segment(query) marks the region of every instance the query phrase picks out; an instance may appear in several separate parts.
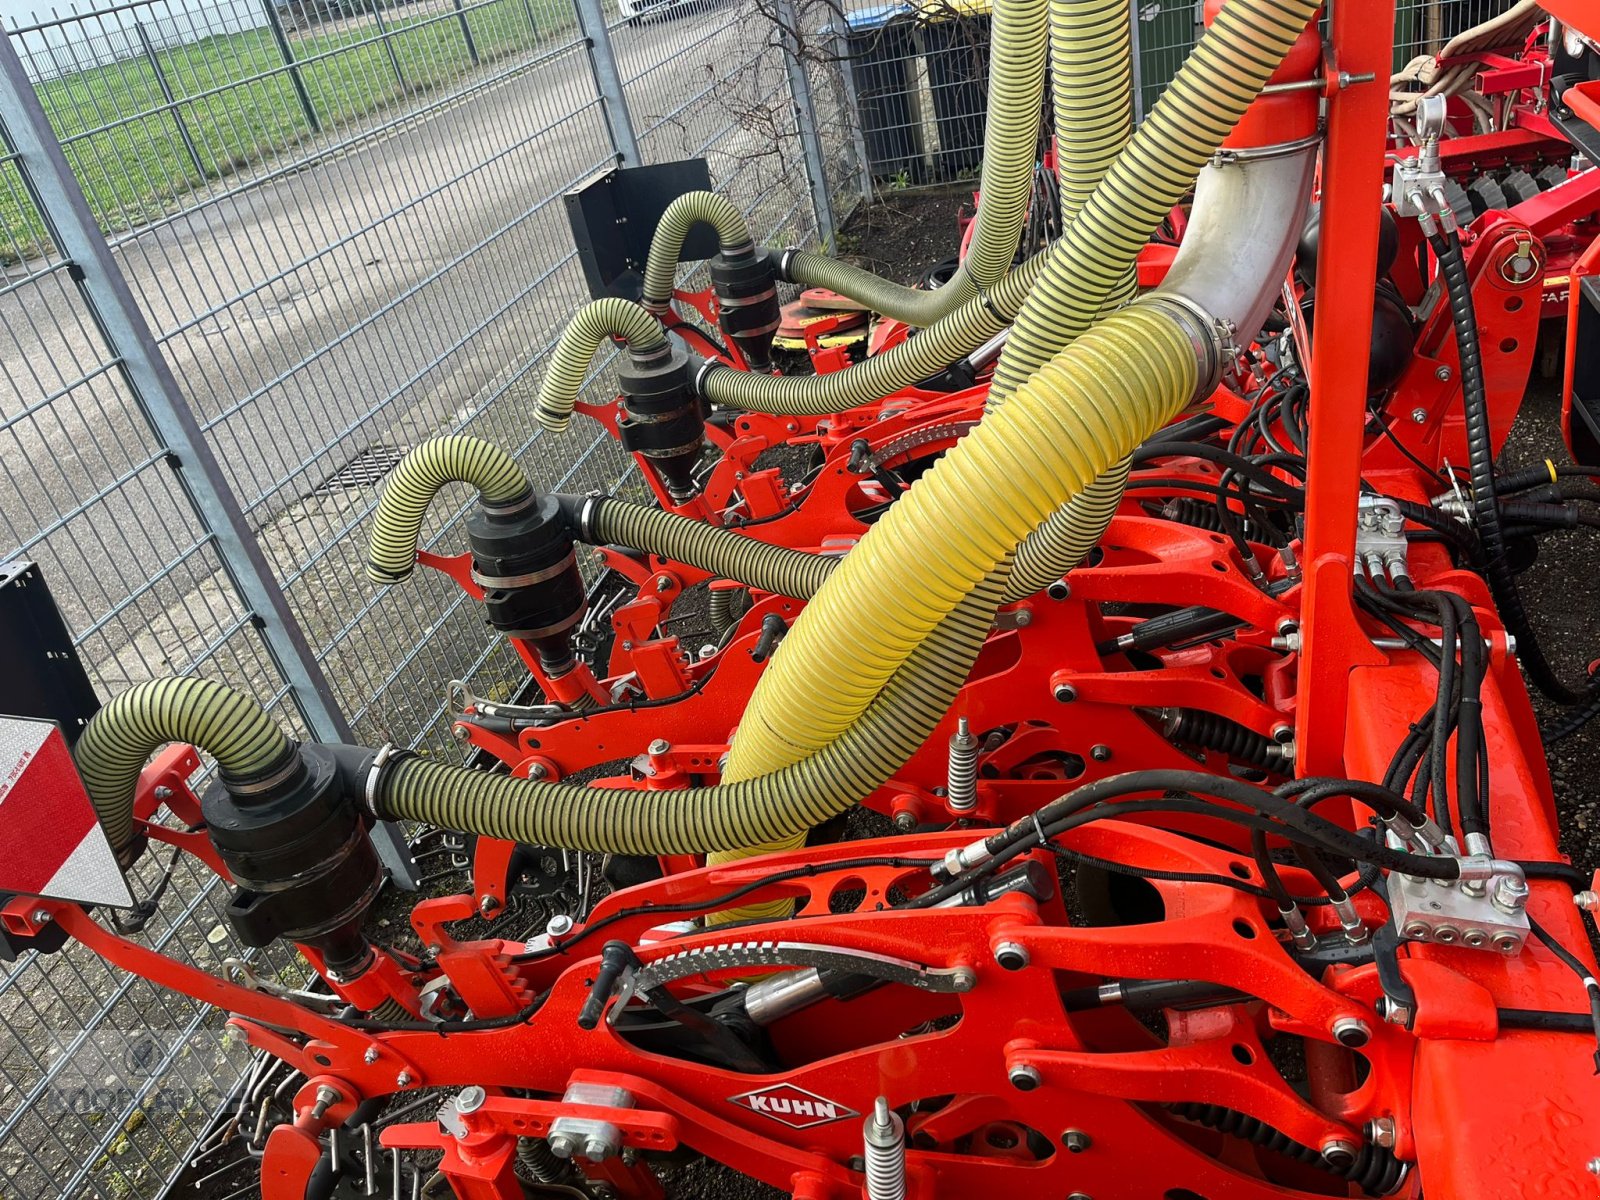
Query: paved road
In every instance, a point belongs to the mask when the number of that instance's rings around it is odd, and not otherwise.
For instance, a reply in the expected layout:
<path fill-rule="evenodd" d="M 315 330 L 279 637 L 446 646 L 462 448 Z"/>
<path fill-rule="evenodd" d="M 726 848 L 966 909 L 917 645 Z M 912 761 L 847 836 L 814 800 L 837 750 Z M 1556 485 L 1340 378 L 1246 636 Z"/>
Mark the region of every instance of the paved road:
<path fill-rule="evenodd" d="M 416 98 L 415 118 L 388 129 L 401 114 L 384 111 L 359 130 L 343 129 L 300 155 L 349 144 L 290 174 L 282 158 L 246 170 L 226 187 L 281 171 L 277 177 L 232 195 L 197 196 L 188 210 L 120 240 L 120 258 L 176 373 L 257 525 L 278 525 L 273 544 L 293 570 L 340 524 L 324 505 L 304 529 L 284 528 L 283 517 L 309 489 L 371 444 L 405 445 L 452 418 L 549 342 L 585 296 L 560 195 L 613 162 L 585 51 L 578 43 L 556 42 L 510 77 L 446 105 L 434 94 Z M 176 560 L 196 536 L 165 468 L 135 469 L 155 451 L 143 421 L 107 373 L 0 435 L 0 553 L 30 539 L 59 515 L 130 473 L 135 475 L 36 553 L 49 564 L 78 627 L 111 608 L 162 564 Z M 646 159 L 658 161 L 711 149 L 724 169 L 745 138 L 720 106 L 715 86 L 758 42 L 728 7 L 616 30 L 614 40 L 636 125 L 645 130 Z M 0 422 L 101 365 L 105 356 L 60 272 L 0 294 L 0 360 L 12 387 L 0 400 Z M 480 432 L 520 442 L 532 434 L 526 415 L 504 404 L 479 424 Z M 182 601 L 209 573 L 197 562 L 161 594 L 163 611 Z M 204 627 L 216 605 L 202 600 L 192 623 Z M 680 117 L 659 122 L 690 100 Z M 125 641 L 140 622 L 124 622 Z"/>

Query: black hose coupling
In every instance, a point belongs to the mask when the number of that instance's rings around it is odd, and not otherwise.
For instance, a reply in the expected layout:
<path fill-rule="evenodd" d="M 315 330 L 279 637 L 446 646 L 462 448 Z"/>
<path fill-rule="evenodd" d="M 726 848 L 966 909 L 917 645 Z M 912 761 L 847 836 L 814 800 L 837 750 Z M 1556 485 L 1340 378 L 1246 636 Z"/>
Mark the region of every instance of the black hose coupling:
<path fill-rule="evenodd" d="M 503 507 L 480 504 L 467 520 L 466 527 L 472 558 L 472 577 L 484 590 L 484 602 L 491 625 L 504 635 L 533 643 L 547 674 L 554 679 L 576 665 L 569 634 L 586 612 L 586 596 L 571 529 L 558 497 L 532 493 Z"/>
<path fill-rule="evenodd" d="M 246 779 L 223 774 L 224 789 L 201 799 L 208 834 L 236 887 L 226 913 L 244 944 L 261 948 L 281 937 L 313 946 L 333 971 L 350 975 L 371 956 L 361 929 L 363 917 L 384 881 L 384 871 L 369 833 L 372 818 L 354 781 L 365 776 L 353 758 L 372 763 L 372 751 L 307 743 L 293 748 L 288 756 L 266 772 Z"/>
<path fill-rule="evenodd" d="M 618 372 L 624 412 L 617 426 L 622 444 L 628 451 L 645 459 L 654 469 L 671 497 L 679 504 L 693 498 L 699 490 L 693 474 L 704 450 L 704 430 L 709 407 L 694 388 L 688 353 L 679 341 L 671 338 L 660 347 L 644 353 L 629 352 L 626 364 Z"/>
<path fill-rule="evenodd" d="M 713 289 L 719 301 L 719 322 L 723 330 L 738 347 L 752 370 L 767 372 L 772 368 L 772 343 L 780 322 L 780 308 L 776 288 L 776 271 L 771 252 L 747 242 L 743 246 L 724 247 L 708 263 Z"/>

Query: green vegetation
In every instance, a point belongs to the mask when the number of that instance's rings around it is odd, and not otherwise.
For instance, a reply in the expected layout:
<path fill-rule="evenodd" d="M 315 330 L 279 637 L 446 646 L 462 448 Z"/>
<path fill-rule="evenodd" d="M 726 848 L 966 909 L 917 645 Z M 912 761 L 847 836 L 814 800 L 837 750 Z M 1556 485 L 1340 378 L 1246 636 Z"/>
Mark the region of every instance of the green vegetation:
<path fill-rule="evenodd" d="M 315 21 L 307 31 L 285 30 L 297 66 L 288 69 L 270 25 L 141 54 L 135 30 L 126 32 L 132 54 L 108 65 L 71 72 L 70 52 L 46 50 L 40 34 L 12 36 L 37 77 L 55 75 L 37 85 L 40 98 L 99 220 L 107 231 L 137 226 L 170 210 L 186 194 L 312 139 L 341 139 L 359 121 L 400 105 L 424 103 L 429 94 L 465 87 L 474 76 L 547 44 L 576 23 L 570 0 L 464 0 L 460 14 L 449 0 L 376 8 L 371 0 L 360 14 Z M 0 193 L 0 256 L 12 261 L 31 255 L 47 244 L 44 227 L 23 189 L 14 163 L 6 163 Z M 177 104 L 169 111 L 161 87 L 163 76 Z M 463 28 L 464 16 L 478 61 L 474 64 Z M 305 90 L 304 103 L 296 90 L 296 74 Z"/>

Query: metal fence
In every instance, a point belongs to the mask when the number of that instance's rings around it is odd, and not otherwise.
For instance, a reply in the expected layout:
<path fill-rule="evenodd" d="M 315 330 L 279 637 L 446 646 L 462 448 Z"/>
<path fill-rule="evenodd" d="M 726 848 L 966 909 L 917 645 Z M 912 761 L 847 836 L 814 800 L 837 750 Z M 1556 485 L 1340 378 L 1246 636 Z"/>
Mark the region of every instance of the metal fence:
<path fill-rule="evenodd" d="M 559 197 L 608 167 L 703 156 L 765 242 L 830 243 L 854 201 L 877 190 L 975 179 L 980 166 L 989 31 L 984 0 L 843 10 L 835 0 L 681 0 L 638 21 L 597 0 L 104 0 L 94 11 L 12 25 L 0 57 L 0 557 L 39 560 L 103 696 L 163 673 L 201 673 L 250 690 L 297 733 L 450 752 L 444 683 L 464 677 L 476 693 L 500 697 L 520 686 L 524 673 L 457 590 L 430 572 L 387 592 L 363 580 L 361 543 L 383 477 L 407 447 L 439 431 L 472 431 L 514 451 L 541 486 L 571 490 L 616 483 L 628 463 L 584 421 L 560 438 L 540 434 L 531 412 L 543 362 L 568 317 L 587 296 Z M 214 1016 L 71 952 L 9 963 L 0 980 L 0 1195 L 153 1196 L 180 1170 L 243 1065 Z M 222 891 L 183 866 L 143 940 L 214 971 L 239 952 L 222 917 Z M 1193 0 L 1134 2 L 1141 112 L 1154 102 L 1197 33 Z M 459 548 L 469 497 L 463 489 L 437 504 L 424 544 Z M 1424 40 L 1451 33 L 1417 0 L 1402 26 Z M 591 377 L 592 399 L 611 391 L 604 359 Z M 135 890 L 154 888 L 161 863 L 143 864 Z"/>
<path fill-rule="evenodd" d="M 849 152 L 823 157 L 813 121 L 816 74 L 734 1 L 679 6 L 631 24 L 592 0 L 135 0 L 13 27 L 0 54 L 0 225 L 0 555 L 40 562 L 102 696 L 163 673 L 201 673 L 248 689 L 297 732 L 449 752 L 444 684 L 464 677 L 479 694 L 504 695 L 525 676 L 459 592 L 427 571 L 405 587 L 380 592 L 362 577 L 363 537 L 383 476 L 406 447 L 442 430 L 472 431 L 514 451 L 541 486 L 571 490 L 616 483 L 626 461 L 584 421 L 562 439 L 540 435 L 531 410 L 542 362 L 585 291 L 560 196 L 611 166 L 702 156 L 764 240 L 810 244 L 831 234 L 834 200 L 855 184 Z M 154 1196 L 181 1169 L 245 1061 L 213 1016 L 72 951 L 9 963 L 0 984 L 0 1195 Z M 143 940 L 215 971 L 239 952 L 222 917 L 223 891 L 182 867 Z M 425 544 L 460 547 L 466 490 L 437 505 Z M 135 885 L 149 891 L 162 864 L 150 858 Z M 591 381 L 596 398 L 610 388 L 604 361 Z"/>

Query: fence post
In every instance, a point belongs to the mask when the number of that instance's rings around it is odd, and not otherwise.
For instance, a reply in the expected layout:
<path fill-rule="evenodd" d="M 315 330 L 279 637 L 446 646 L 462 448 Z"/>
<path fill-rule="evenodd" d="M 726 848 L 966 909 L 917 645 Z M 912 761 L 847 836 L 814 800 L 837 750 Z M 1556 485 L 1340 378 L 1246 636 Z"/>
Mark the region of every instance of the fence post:
<path fill-rule="evenodd" d="M 802 53 L 804 47 L 803 36 L 794 0 L 775 0 L 775 13 L 782 41 L 789 86 L 795 109 L 796 123 L 820 241 L 830 251 L 835 247 L 837 230 L 818 126 L 814 95 Z"/>
<path fill-rule="evenodd" d="M 312 132 L 320 132 L 322 128 L 321 120 L 312 101 L 277 9 L 277 0 L 261 0 L 261 4 L 283 61 L 286 66 L 300 105 Z"/>
<path fill-rule="evenodd" d="M 618 66 L 600 0 L 574 0 L 576 14 L 587 45 L 592 74 L 619 165 L 629 167 L 642 165 L 643 161 Z"/>
<path fill-rule="evenodd" d="M 844 118 L 849 128 L 853 148 L 858 167 L 858 179 L 860 194 L 863 200 L 870 204 L 874 198 L 872 170 L 861 123 L 859 98 L 853 70 L 848 32 L 848 15 L 841 15 L 831 25 L 833 45 L 832 55 L 838 66 L 845 95 Z"/>
<path fill-rule="evenodd" d="M 456 12 L 470 60 L 475 65 L 479 64 L 480 58 L 463 4 L 463 0 L 454 0 L 454 7 Z"/>
<path fill-rule="evenodd" d="M 9 37 L 0 36 L 0 125 L 15 156 L 23 182 L 110 352 L 117 357 L 122 377 L 154 434 L 170 455 L 175 474 L 202 526 L 214 541 L 225 572 L 246 607 L 310 732 L 323 741 L 352 742 L 353 734 L 333 692 L 200 428 L 99 228 Z M 373 830 L 378 849 L 401 887 L 417 886 L 408 850 L 392 825 Z"/>
<path fill-rule="evenodd" d="M 195 168 L 200 181 L 204 182 L 207 176 L 203 162 L 187 126 L 153 44 L 143 22 L 135 19 L 134 28 L 144 54 L 151 67 L 167 107 L 172 116 L 178 134 Z"/>
<path fill-rule="evenodd" d="M 1131 81 L 1134 127 L 1139 126 L 1144 117 L 1143 74 L 1141 57 L 1142 47 L 1140 8 L 1142 0 L 1130 0 L 1130 47 Z"/>
<path fill-rule="evenodd" d="M 402 94 L 410 94 L 410 89 L 405 78 L 396 52 L 391 39 L 391 35 L 383 15 L 384 0 L 370 0 L 371 8 L 379 34 Z"/>

